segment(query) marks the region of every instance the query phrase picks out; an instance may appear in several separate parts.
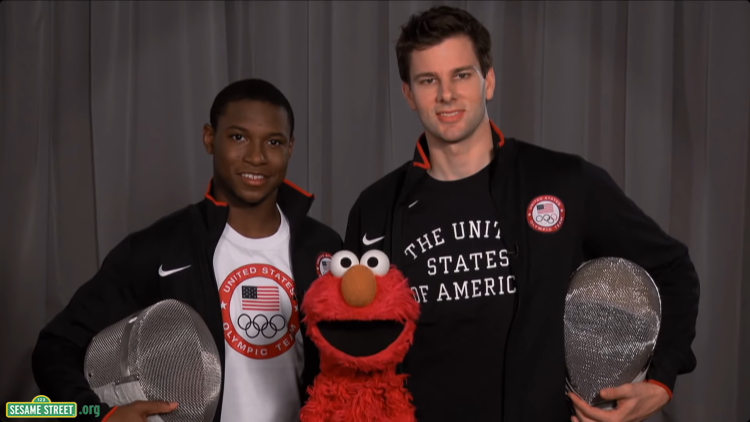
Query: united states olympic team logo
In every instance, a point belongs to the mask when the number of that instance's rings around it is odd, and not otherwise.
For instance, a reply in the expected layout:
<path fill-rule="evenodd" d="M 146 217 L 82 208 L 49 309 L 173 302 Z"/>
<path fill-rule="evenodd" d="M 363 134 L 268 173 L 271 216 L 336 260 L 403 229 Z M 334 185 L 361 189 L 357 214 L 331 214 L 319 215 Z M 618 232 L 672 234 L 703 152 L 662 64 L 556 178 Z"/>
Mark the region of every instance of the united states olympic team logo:
<path fill-rule="evenodd" d="M 565 218 L 565 210 L 563 204 L 557 197 L 549 195 L 542 195 L 532 200 L 527 209 L 527 221 L 531 228 L 540 232 L 547 233 L 551 233 L 559 230 L 562 225 Z"/>
<path fill-rule="evenodd" d="M 293 279 L 274 266 L 262 264 L 252 264 L 238 268 L 227 276 L 221 285 L 220 294 L 224 334 L 227 343 L 236 351 L 250 358 L 257 359 L 268 359 L 277 357 L 293 347 L 295 340 L 295 335 L 299 330 L 298 306 Z"/>
<path fill-rule="evenodd" d="M 329 253 L 322 253 L 317 257 L 316 264 L 316 271 L 319 277 L 321 277 L 324 275 L 330 270 L 331 266 L 332 255 Z"/>

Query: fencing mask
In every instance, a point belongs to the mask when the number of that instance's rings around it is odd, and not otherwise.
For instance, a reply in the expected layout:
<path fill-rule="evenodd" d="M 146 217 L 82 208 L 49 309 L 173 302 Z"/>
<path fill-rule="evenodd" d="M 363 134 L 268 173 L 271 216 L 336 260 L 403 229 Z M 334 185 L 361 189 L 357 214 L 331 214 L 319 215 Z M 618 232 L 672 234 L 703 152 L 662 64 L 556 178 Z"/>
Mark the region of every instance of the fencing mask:
<path fill-rule="evenodd" d="M 88 348 L 85 358 L 84 371 L 90 386 L 102 401 L 111 406 L 122 406 L 138 400 L 152 400 L 178 402 L 178 407 L 171 413 L 148 417 L 148 422 L 211 422 L 217 408 L 222 376 L 219 354 L 210 332 L 202 319 L 192 308 L 178 301 L 170 299 L 159 302 L 108 327 L 95 336 Z"/>
<path fill-rule="evenodd" d="M 605 409 L 614 408 L 614 402 L 606 402 L 598 395 L 601 389 L 644 380 L 655 345 L 661 322 L 661 303 L 657 288 L 649 274 L 638 265 L 625 259 L 608 257 L 595 259 L 584 263 L 572 275 L 565 303 L 564 326 L 565 356 L 567 368 L 566 390 L 577 394 L 590 405 Z"/>

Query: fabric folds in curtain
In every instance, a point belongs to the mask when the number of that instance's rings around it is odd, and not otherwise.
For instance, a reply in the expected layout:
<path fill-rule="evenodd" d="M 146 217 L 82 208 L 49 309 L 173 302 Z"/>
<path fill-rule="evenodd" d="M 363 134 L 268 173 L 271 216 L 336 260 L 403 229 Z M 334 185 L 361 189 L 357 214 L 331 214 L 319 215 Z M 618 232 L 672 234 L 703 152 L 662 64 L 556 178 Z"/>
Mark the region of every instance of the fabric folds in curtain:
<path fill-rule="evenodd" d="M 30 400 L 36 391 L 30 369 L 30 356 L 39 330 L 96 270 L 106 254 L 124 236 L 187 204 L 200 200 L 211 175 L 211 159 L 202 148 L 201 135 L 214 95 L 229 82 L 248 77 L 266 78 L 285 92 L 294 107 L 296 142 L 288 178 L 317 196 L 312 215 L 343 233 L 349 209 L 363 188 L 410 158 L 422 126 L 402 97 L 394 50 L 399 28 L 410 14 L 438 3 L 467 8 L 491 31 L 497 86 L 488 113 L 505 135 L 582 156 L 608 170 L 628 195 L 667 231 L 688 244 L 703 284 L 695 348 L 699 366 L 693 374 L 679 377 L 673 401 L 651 421 L 744 421 L 750 418 L 750 224 L 750 77 L 750 3 L 738 1 L 638 2 L 363 1 L 359 2 L 111 1 L 26 1 L 0 3 L 0 260 L 0 400 Z"/>

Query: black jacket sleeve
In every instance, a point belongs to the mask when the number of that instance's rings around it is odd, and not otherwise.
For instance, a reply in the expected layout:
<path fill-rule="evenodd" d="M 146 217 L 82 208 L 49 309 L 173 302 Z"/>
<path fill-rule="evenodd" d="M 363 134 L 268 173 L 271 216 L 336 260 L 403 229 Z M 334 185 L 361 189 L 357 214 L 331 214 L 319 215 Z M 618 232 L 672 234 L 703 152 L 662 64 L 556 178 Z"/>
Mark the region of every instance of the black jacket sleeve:
<path fill-rule="evenodd" d="M 111 251 L 94 277 L 78 289 L 67 306 L 50 322 L 41 331 L 35 348 L 32 355 L 32 369 L 34 377 L 41 394 L 47 395 L 52 401 L 77 402 L 79 410 L 83 405 L 100 405 L 99 417 L 79 415 L 78 418 L 88 421 L 101 421 L 111 408 L 99 400 L 97 396 L 90 388 L 84 374 L 84 359 L 87 348 L 93 337 L 101 330 L 156 301 L 148 297 L 157 294 L 158 289 L 142 289 L 146 281 L 145 274 L 138 274 L 144 267 L 143 258 L 134 257 L 131 248 L 131 239 L 127 238 Z M 153 273 L 157 274 L 155 267 Z"/>
<path fill-rule="evenodd" d="M 309 398 L 309 393 L 308 388 L 313 385 L 316 378 L 320 372 L 320 354 L 317 347 L 307 334 L 307 325 L 303 323 L 304 327 L 303 332 L 305 337 L 304 350 L 304 359 L 305 363 L 302 374 L 302 382 L 300 386 L 301 405 L 304 406 Z M 328 229 L 330 234 L 326 237 L 326 242 L 321 244 L 324 250 L 331 254 L 334 254 L 342 249 L 343 243 L 340 235 L 332 229 Z"/>
<path fill-rule="evenodd" d="M 667 387 L 671 396 L 677 375 L 693 371 L 696 365 L 696 359 L 691 347 L 695 336 L 700 291 L 698 277 L 685 245 L 668 235 L 627 196 L 604 170 L 590 163 L 584 163 L 583 172 L 586 191 L 584 233 L 583 241 L 586 254 L 591 257 L 613 256 L 627 259 L 643 267 L 653 278 L 658 288 L 662 304 L 662 322 L 652 362 L 646 377 Z"/>

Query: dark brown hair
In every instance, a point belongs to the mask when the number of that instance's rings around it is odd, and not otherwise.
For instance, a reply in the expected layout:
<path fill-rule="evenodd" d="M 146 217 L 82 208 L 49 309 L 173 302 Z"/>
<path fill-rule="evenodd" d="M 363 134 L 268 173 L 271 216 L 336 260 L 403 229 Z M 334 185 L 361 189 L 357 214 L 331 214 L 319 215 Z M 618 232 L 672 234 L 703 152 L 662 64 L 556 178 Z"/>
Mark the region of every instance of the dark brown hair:
<path fill-rule="evenodd" d="M 471 14 L 464 10 L 447 6 L 437 6 L 417 14 L 412 15 L 407 23 L 401 27 L 401 33 L 396 45 L 396 52 L 399 74 L 403 82 L 410 83 L 410 56 L 412 51 L 428 48 L 436 45 L 451 37 L 463 35 L 467 36 L 471 39 L 475 53 L 479 61 L 482 74 L 486 77 L 487 73 L 492 66 L 491 45 L 491 38 L 488 30 L 475 18 Z"/>

